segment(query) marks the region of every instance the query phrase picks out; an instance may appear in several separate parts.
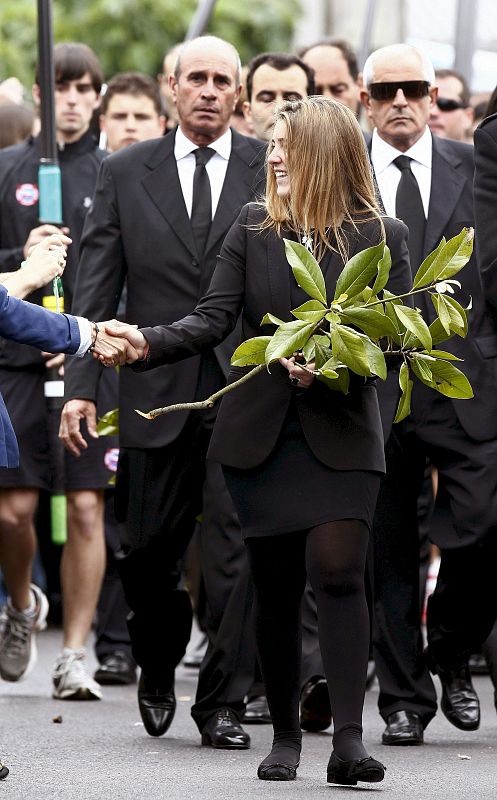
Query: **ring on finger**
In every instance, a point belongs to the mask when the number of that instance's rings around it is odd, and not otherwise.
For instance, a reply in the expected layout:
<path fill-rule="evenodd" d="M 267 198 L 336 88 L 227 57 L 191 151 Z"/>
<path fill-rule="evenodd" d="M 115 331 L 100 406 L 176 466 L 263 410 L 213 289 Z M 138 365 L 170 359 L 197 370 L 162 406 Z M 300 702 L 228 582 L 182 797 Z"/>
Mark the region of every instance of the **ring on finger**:
<path fill-rule="evenodd" d="M 296 386 L 300 384 L 300 378 L 299 378 L 295 376 L 290 376 L 290 381 L 293 386 Z"/>

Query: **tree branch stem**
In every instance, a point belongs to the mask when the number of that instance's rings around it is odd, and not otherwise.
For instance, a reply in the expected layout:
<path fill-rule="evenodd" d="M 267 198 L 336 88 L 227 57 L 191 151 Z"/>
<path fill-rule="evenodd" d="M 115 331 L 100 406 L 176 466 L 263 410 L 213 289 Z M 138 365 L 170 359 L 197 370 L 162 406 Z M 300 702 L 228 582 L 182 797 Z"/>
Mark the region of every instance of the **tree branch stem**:
<path fill-rule="evenodd" d="M 246 382 L 267 367 L 266 363 L 255 367 L 250 371 L 234 382 L 227 385 L 202 401 L 179 403 L 145 412 L 135 409 L 136 413 L 147 419 L 153 420 L 160 416 L 177 411 L 194 410 L 200 410 L 212 407 L 216 401 L 229 392 Z"/>

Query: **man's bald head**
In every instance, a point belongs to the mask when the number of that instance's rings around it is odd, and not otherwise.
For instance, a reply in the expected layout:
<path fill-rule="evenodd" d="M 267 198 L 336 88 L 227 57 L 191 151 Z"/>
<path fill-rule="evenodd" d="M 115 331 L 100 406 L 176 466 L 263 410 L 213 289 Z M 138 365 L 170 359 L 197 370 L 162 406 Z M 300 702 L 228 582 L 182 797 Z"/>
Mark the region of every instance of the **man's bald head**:
<path fill-rule="evenodd" d="M 178 55 L 173 75 L 169 79 L 172 94 L 175 101 L 181 129 L 186 136 L 198 146 L 205 146 L 215 141 L 227 131 L 240 93 L 240 60 L 236 49 L 226 41 L 212 36 L 207 36 L 194 39 L 184 44 Z"/>
<path fill-rule="evenodd" d="M 240 57 L 235 47 L 230 43 L 216 36 L 201 36 L 186 42 L 180 47 L 176 55 L 176 62 L 174 66 L 174 74 L 177 80 L 181 72 L 183 59 L 184 60 L 186 56 L 199 54 L 205 57 L 219 57 L 223 59 L 232 60 L 236 70 L 236 84 L 240 85 L 241 65 Z"/>

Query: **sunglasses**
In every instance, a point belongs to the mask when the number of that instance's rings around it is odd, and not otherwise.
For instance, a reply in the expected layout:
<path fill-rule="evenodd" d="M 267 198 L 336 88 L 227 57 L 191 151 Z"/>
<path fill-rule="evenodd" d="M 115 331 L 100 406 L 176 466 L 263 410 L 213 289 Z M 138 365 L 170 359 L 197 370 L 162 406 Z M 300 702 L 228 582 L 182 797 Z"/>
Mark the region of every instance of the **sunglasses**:
<path fill-rule="evenodd" d="M 418 81 L 411 81 L 389 82 L 373 83 L 369 85 L 368 90 L 371 98 L 378 101 L 392 101 L 400 88 L 407 99 L 420 99 L 429 95 L 430 84 L 426 81 Z"/>
<path fill-rule="evenodd" d="M 460 109 L 464 109 L 468 107 L 465 103 L 451 99 L 441 97 L 437 97 L 436 104 L 440 111 L 448 112 Z"/>

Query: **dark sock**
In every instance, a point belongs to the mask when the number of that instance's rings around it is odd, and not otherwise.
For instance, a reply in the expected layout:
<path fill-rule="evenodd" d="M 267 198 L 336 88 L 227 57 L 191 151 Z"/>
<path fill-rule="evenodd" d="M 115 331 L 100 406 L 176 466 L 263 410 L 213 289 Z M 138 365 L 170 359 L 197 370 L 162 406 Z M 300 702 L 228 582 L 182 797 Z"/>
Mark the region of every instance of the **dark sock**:
<path fill-rule="evenodd" d="M 334 732 L 333 739 L 333 748 L 336 755 L 341 759 L 347 761 L 365 758 L 368 754 L 362 742 L 362 727 L 354 722 L 349 725 L 346 725 Z"/>
<path fill-rule="evenodd" d="M 272 766 L 278 764 L 282 764 L 294 767 L 298 766 L 300 760 L 301 744 L 302 735 L 300 731 L 283 731 L 274 735 L 273 744 L 270 754 L 261 762 L 261 766 Z"/>

